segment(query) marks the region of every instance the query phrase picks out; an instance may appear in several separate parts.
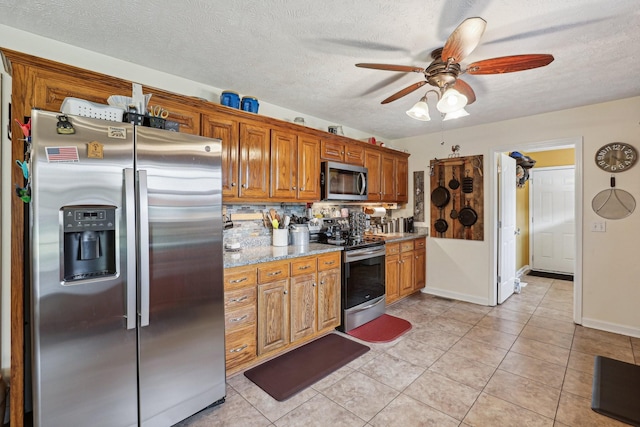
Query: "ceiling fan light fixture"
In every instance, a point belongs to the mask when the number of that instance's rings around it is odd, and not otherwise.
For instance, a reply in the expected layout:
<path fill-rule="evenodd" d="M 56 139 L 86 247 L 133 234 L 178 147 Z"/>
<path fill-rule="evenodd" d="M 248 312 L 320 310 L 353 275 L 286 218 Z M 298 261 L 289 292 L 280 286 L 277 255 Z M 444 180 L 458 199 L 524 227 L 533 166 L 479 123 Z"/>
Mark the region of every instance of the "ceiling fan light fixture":
<path fill-rule="evenodd" d="M 458 110 L 448 113 L 445 114 L 443 120 L 444 121 L 455 119 L 467 116 L 470 114 L 463 107 Z"/>
<path fill-rule="evenodd" d="M 454 89 L 450 88 L 445 91 L 441 97 L 437 104 L 437 108 L 440 112 L 445 114 L 454 112 L 464 108 L 467 105 L 468 101 L 467 97 Z"/>
<path fill-rule="evenodd" d="M 431 119 L 429 113 L 429 108 L 427 102 L 426 96 L 424 96 L 409 110 L 405 113 L 410 117 L 422 121 L 430 121 Z"/>

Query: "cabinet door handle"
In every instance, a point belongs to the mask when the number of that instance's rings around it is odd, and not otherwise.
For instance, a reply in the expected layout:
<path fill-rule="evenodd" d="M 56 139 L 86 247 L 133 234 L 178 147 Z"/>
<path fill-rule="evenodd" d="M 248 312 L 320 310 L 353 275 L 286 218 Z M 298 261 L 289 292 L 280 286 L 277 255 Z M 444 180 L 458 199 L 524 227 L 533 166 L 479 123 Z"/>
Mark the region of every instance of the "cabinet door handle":
<path fill-rule="evenodd" d="M 246 314 L 242 316 L 237 318 L 230 319 L 230 322 L 239 322 L 248 318 L 248 315 Z"/>
<path fill-rule="evenodd" d="M 321 281 L 320 284 L 323 285 L 326 283 L 323 281 Z"/>
<path fill-rule="evenodd" d="M 292 190 L 296 190 L 297 189 L 295 185 L 294 187 L 293 185 Z"/>
<path fill-rule="evenodd" d="M 334 261 L 326 262 L 325 261 L 325 265 L 333 265 L 335 263 L 335 259 Z"/>
<path fill-rule="evenodd" d="M 288 291 L 286 290 L 285 289 L 283 293 L 285 294 L 283 295 L 286 295 L 288 294 Z"/>
<path fill-rule="evenodd" d="M 231 184 L 231 187 L 235 187 L 236 185 L 235 181 L 234 183 L 233 181 Z"/>
<path fill-rule="evenodd" d="M 309 265 L 305 265 L 307 266 L 301 266 L 300 265 L 299 270 L 305 270 L 311 268 L 311 266 Z"/>
<path fill-rule="evenodd" d="M 315 282 L 313 284 L 312 282 L 312 287 L 316 287 L 317 286 Z"/>
<path fill-rule="evenodd" d="M 233 353 L 240 352 L 246 349 L 249 346 L 246 344 L 242 346 L 234 349 L 229 350 L 229 353 Z"/>
<path fill-rule="evenodd" d="M 249 279 L 246 277 L 244 277 L 239 279 L 233 280 L 232 280 L 228 283 L 234 284 L 243 282 Z"/>
<path fill-rule="evenodd" d="M 268 276 L 274 276 L 279 275 L 283 272 L 281 270 L 279 271 L 267 273 Z"/>
<path fill-rule="evenodd" d="M 233 298 L 228 301 L 232 302 L 241 302 L 247 299 L 249 297 L 247 296 L 246 295 L 239 298 Z"/>
<path fill-rule="evenodd" d="M 303 191 L 306 189 L 303 187 L 301 187 L 300 190 Z"/>

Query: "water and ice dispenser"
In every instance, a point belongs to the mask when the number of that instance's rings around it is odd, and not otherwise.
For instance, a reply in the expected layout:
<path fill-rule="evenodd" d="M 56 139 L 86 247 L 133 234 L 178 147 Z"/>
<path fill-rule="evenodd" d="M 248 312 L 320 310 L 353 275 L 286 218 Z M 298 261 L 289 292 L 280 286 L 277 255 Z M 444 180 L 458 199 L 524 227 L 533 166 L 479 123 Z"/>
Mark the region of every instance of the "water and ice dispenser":
<path fill-rule="evenodd" d="M 62 208 L 64 244 L 62 255 L 63 259 L 63 280 L 67 282 L 116 275 L 116 218 L 114 206 L 67 206 Z"/>

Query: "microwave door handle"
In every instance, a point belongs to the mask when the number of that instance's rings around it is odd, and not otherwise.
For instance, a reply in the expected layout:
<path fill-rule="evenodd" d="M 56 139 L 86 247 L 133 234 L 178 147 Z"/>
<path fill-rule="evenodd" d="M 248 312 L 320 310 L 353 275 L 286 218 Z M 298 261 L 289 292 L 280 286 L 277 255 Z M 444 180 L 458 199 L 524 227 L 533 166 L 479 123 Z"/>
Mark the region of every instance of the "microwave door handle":
<path fill-rule="evenodd" d="M 138 170 L 139 212 L 139 222 L 140 272 L 140 327 L 149 326 L 150 294 L 150 265 L 149 242 L 149 218 L 148 197 L 147 174 L 146 170 Z"/>
<path fill-rule="evenodd" d="M 365 174 L 361 172 L 359 175 L 359 180 L 361 181 L 361 185 L 359 189 L 359 193 L 360 195 L 364 195 L 366 191 L 366 178 Z"/>
<path fill-rule="evenodd" d="M 127 276 L 126 281 L 126 329 L 135 329 L 137 321 L 136 310 L 137 283 L 136 278 L 136 244 L 135 221 L 135 193 L 134 170 L 130 168 L 124 169 L 125 187 L 125 204 L 127 252 L 126 259 Z"/>

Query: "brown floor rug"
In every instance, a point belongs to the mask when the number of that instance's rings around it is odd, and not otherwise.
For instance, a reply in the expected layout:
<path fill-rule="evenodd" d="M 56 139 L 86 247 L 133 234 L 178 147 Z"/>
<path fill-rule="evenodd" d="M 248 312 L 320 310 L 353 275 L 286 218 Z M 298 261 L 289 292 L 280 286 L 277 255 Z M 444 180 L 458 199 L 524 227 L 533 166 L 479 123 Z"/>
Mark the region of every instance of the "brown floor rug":
<path fill-rule="evenodd" d="M 348 334 L 364 341 L 376 343 L 382 343 L 389 342 L 394 340 L 408 331 L 412 328 L 411 323 L 406 320 L 393 316 L 387 314 L 383 314 L 377 318 L 365 324 L 347 332 Z"/>
<path fill-rule="evenodd" d="M 368 351 L 371 348 L 336 334 L 329 334 L 264 363 L 245 372 L 245 376 L 278 401 L 282 401 L 287 399 L 335 371 Z"/>
<path fill-rule="evenodd" d="M 594 365 L 594 373 L 592 387 L 592 409 L 601 414 L 635 426 L 640 426 L 640 366 L 602 356 L 595 356 Z"/>

